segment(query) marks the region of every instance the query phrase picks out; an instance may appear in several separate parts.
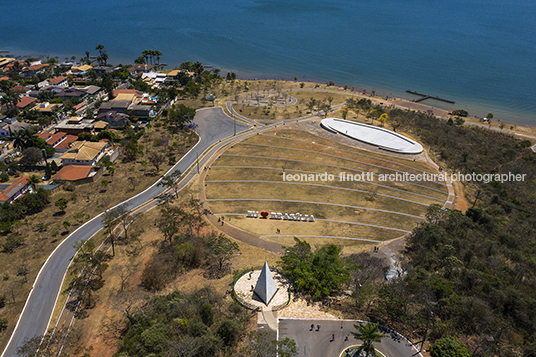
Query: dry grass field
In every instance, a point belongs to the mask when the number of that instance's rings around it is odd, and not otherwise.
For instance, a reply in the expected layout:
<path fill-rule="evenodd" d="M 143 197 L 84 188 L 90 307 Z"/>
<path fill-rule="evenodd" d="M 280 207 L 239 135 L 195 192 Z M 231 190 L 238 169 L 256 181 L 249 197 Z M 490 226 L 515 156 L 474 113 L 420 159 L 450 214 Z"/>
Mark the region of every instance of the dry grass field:
<path fill-rule="evenodd" d="M 435 169 L 425 163 L 408 159 L 392 157 L 348 147 L 300 130 L 278 129 L 265 134 L 251 137 L 223 152 L 211 167 L 205 181 L 207 198 L 212 211 L 225 217 L 231 224 L 270 240 L 285 244 L 292 245 L 292 235 L 311 237 L 310 242 L 316 245 L 330 240 L 322 236 L 333 236 L 378 241 L 389 240 L 403 235 L 421 221 L 428 206 L 433 203 L 443 204 L 447 197 L 447 187 L 441 182 L 420 182 L 380 181 L 381 175 L 410 173 L 408 174 L 438 173 Z M 314 222 L 298 222 L 278 220 L 246 218 L 247 210 L 287 213 L 312 214 L 318 220 Z M 282 175 L 311 174 L 334 174 L 333 180 L 288 182 Z M 341 181 L 339 175 L 342 171 L 352 175 L 369 172 L 374 175 L 373 181 Z M 360 248 L 349 248 L 369 243 L 349 239 L 336 239 L 346 249 L 345 254 Z"/>

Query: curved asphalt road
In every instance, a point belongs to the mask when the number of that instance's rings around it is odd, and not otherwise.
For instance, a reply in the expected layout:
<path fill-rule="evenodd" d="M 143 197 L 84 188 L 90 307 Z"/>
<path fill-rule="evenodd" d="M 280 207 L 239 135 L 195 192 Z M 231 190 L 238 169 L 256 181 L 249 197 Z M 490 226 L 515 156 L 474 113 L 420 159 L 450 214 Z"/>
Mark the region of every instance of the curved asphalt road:
<path fill-rule="evenodd" d="M 37 277 L 15 329 L 1 357 L 11 357 L 17 355 L 17 347 L 21 346 L 26 339 L 45 334 L 48 325 L 52 315 L 55 303 L 69 265 L 76 252 L 72 245 L 81 240 L 87 240 L 100 230 L 102 226 L 102 213 L 80 227 L 66 238 L 49 257 L 41 269 Z M 222 107 L 216 107 L 198 110 L 193 122 L 199 125 L 197 132 L 200 137 L 199 141 L 167 174 L 179 170 L 183 173 L 211 146 L 223 139 L 233 136 L 236 124 L 236 133 L 250 129 L 249 125 L 236 121 L 224 114 Z M 165 191 L 166 187 L 155 184 L 143 192 L 120 204 L 129 211 L 157 197 Z"/>

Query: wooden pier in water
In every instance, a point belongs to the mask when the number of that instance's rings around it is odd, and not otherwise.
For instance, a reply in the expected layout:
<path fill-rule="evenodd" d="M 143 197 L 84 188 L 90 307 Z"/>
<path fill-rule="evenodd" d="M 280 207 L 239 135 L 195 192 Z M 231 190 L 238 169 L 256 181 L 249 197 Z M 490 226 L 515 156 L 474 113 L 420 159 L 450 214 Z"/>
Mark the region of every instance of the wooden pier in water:
<path fill-rule="evenodd" d="M 427 99 L 433 99 L 449 103 L 453 104 L 456 102 L 435 96 L 432 96 L 425 94 L 420 93 L 415 91 L 407 90 L 406 91 L 406 92 L 412 94 L 421 96 L 423 98 L 420 98 L 416 100 L 413 101 L 415 102 L 419 102 L 423 101 Z"/>

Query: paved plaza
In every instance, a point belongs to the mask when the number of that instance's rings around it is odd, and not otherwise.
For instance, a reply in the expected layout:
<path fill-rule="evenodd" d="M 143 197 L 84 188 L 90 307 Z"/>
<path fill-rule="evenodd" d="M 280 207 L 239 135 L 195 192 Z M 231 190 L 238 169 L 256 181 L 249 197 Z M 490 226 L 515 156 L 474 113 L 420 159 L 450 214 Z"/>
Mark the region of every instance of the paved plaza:
<path fill-rule="evenodd" d="M 298 349 L 298 357 L 338 357 L 346 347 L 354 345 L 360 345 L 362 342 L 354 338 L 351 332 L 356 332 L 354 325 L 356 321 L 348 320 L 284 319 L 279 318 L 279 324 L 278 339 L 281 340 L 287 337 L 295 341 Z M 380 343 L 374 343 L 375 348 L 387 357 L 409 357 L 417 353 L 417 350 L 402 337 L 395 334 L 387 334 Z M 311 330 L 311 325 L 315 326 Z M 422 355 L 418 354 L 416 355 L 422 357 Z"/>
<path fill-rule="evenodd" d="M 257 308 L 261 310 L 271 310 L 275 307 L 279 307 L 285 305 L 289 299 L 289 295 L 288 291 L 289 283 L 286 278 L 276 271 L 270 272 L 278 290 L 270 301 L 268 305 L 261 301 L 253 292 L 261 271 L 262 270 L 255 270 L 251 272 L 244 274 L 236 283 L 234 287 L 236 293 L 240 299 L 246 302 L 249 307 Z"/>

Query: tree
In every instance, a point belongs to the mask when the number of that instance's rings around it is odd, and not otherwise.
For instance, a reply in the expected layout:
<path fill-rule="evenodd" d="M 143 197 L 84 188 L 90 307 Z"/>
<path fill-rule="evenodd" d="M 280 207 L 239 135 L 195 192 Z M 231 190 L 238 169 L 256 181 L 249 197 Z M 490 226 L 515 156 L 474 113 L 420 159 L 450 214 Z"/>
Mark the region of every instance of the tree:
<path fill-rule="evenodd" d="M 66 220 L 64 220 L 62 224 L 64 227 L 67 232 L 69 228 L 72 224 L 70 221 Z"/>
<path fill-rule="evenodd" d="M 349 107 L 346 105 L 344 106 L 343 106 L 341 110 L 341 114 L 344 120 L 345 118 L 346 120 L 349 111 Z"/>
<path fill-rule="evenodd" d="M 362 345 L 358 347 L 357 351 L 361 352 L 365 352 L 367 357 L 371 355 L 373 356 L 377 356 L 375 349 L 373 345 L 374 342 L 381 342 L 381 340 L 385 335 L 378 332 L 379 323 L 374 324 L 370 323 L 361 324 L 355 324 L 354 326 L 358 331 L 351 334 L 357 339 L 362 340 Z"/>
<path fill-rule="evenodd" d="M 459 341 L 455 338 L 451 337 L 443 337 L 431 347 L 430 353 L 431 357 L 470 357 L 471 355 L 466 345 Z"/>
<path fill-rule="evenodd" d="M 340 258 L 341 247 L 331 244 L 322 247 L 313 252 L 310 245 L 305 241 L 294 238 L 296 244 L 292 247 L 284 247 L 286 251 L 280 262 L 282 266 L 283 273 L 292 278 L 298 291 L 302 291 L 310 294 L 318 298 L 323 298 L 329 295 L 333 292 L 341 289 L 342 285 L 350 279 L 349 268 Z"/>
<path fill-rule="evenodd" d="M 169 189 L 177 188 L 179 181 L 180 183 L 179 178 L 180 178 L 182 174 L 179 170 L 175 170 L 170 174 L 163 177 L 162 178 L 158 185 L 163 186 Z M 178 192 L 176 189 L 175 194 L 175 196 Z"/>
<path fill-rule="evenodd" d="M 157 151 L 152 151 L 148 156 L 148 158 L 153 166 L 155 167 L 157 173 L 158 172 L 160 171 L 160 167 L 165 161 L 165 155 Z"/>
<path fill-rule="evenodd" d="M 109 181 L 105 179 L 104 178 L 101 182 L 102 188 L 103 186 L 103 191 L 106 191 L 106 189 L 109 183 Z"/>
<path fill-rule="evenodd" d="M 38 175 L 33 174 L 33 175 L 30 176 L 27 181 L 28 181 L 28 184 L 30 184 L 34 193 L 37 189 L 37 184 L 41 181 Z"/>
<path fill-rule="evenodd" d="M 298 353 L 295 341 L 287 337 L 283 340 L 277 340 L 275 332 L 253 331 L 247 335 L 248 342 L 242 351 L 245 356 L 272 357 L 277 355 L 283 357 L 296 357 Z"/>
<path fill-rule="evenodd" d="M 225 264 L 234 256 L 241 251 L 240 250 L 238 244 L 232 241 L 228 238 L 221 234 L 218 236 L 213 236 L 209 241 L 209 250 L 214 262 L 216 263 L 217 267 L 220 272 L 223 270 Z"/>
<path fill-rule="evenodd" d="M 112 247 L 112 256 L 115 256 L 115 238 L 113 234 L 113 231 L 118 222 L 119 214 L 116 210 L 110 209 L 105 212 L 104 215 L 102 222 L 104 228 L 108 236 L 110 236 L 111 243 Z"/>
<path fill-rule="evenodd" d="M 112 93 L 114 85 L 114 81 L 112 75 L 109 73 L 107 72 L 102 75 L 101 85 L 100 83 L 100 85 L 109 95 Z"/>
<path fill-rule="evenodd" d="M 238 337 L 240 330 L 237 322 L 233 320 L 226 319 L 218 326 L 217 333 L 222 340 L 225 346 L 232 346 Z"/>
<path fill-rule="evenodd" d="M 68 200 L 68 199 L 62 197 L 55 202 L 55 206 L 59 208 L 64 214 L 65 212 L 65 210 L 69 201 Z"/>

